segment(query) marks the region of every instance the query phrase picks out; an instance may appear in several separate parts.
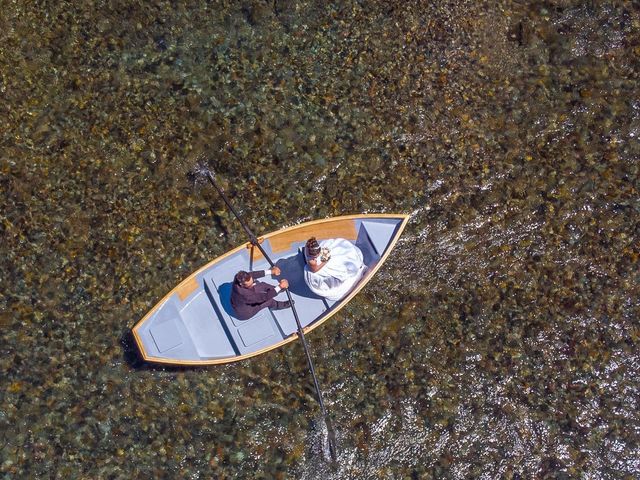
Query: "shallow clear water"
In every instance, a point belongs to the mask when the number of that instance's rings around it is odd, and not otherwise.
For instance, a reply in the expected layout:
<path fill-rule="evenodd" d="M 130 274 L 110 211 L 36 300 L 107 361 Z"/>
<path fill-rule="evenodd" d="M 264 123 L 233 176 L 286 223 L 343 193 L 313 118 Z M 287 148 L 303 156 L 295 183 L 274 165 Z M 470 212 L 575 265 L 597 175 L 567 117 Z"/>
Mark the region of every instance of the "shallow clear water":
<path fill-rule="evenodd" d="M 640 10 L 636 2 L 421 2 L 236 1 L 232 2 L 11 2 L 0 12 L 0 186 L 4 200 L 1 207 L 0 290 L 0 474 L 5 478 L 456 478 L 639 478 L 640 386 L 638 258 L 639 254 Z M 338 438 L 339 465 L 327 463 L 324 430 L 302 348 L 295 344 L 236 365 L 200 369 L 168 369 L 138 364 L 126 333 L 170 288 L 204 263 L 245 241 L 242 231 L 213 190 L 189 183 L 186 173 L 204 158 L 219 174 L 227 191 L 258 234 L 314 218 L 358 212 L 411 212 L 409 227 L 384 267 L 349 305 L 308 339 Z"/>

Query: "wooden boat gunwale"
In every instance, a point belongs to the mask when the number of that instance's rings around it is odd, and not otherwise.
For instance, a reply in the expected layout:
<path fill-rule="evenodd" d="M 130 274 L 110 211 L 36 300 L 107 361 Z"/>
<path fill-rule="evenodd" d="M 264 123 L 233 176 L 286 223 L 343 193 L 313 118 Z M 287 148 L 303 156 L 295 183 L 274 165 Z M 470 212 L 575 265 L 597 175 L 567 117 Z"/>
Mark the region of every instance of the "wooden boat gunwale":
<path fill-rule="evenodd" d="M 194 281 L 199 274 L 225 259 L 244 249 L 251 248 L 250 242 L 246 242 L 234 248 L 215 258 L 187 276 L 150 309 L 136 324 L 132 329 L 133 336 L 144 361 L 160 364 L 179 366 L 197 366 L 227 364 L 247 359 L 277 348 L 297 340 L 300 336 L 295 331 L 283 340 L 253 352 L 223 358 L 202 360 L 181 360 L 150 356 L 146 352 L 142 340 L 139 335 L 138 330 L 172 295 L 177 294 L 182 298 L 181 292 L 187 291 L 192 288 Z M 332 217 L 305 222 L 280 229 L 259 237 L 259 239 L 267 239 L 289 233 L 297 229 L 344 220 L 358 220 L 391 218 L 401 220 L 393 236 L 387 245 L 385 251 L 351 292 L 334 305 L 326 316 L 303 328 L 303 333 L 307 334 L 335 315 L 339 311 L 368 283 L 386 260 L 395 246 L 411 216 L 407 214 L 382 214 L 355 214 Z"/>

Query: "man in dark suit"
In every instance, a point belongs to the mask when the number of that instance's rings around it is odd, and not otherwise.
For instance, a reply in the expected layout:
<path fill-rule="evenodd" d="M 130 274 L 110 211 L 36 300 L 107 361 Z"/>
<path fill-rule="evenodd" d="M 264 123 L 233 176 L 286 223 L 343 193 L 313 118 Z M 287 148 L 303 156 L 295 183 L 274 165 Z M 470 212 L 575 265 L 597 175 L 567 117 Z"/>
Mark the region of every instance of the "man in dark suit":
<path fill-rule="evenodd" d="M 257 271 L 250 272 L 240 271 L 235 275 L 231 295 L 231 302 L 237 318 L 241 320 L 245 320 L 250 318 L 263 308 L 270 308 L 276 310 L 290 308 L 290 301 L 277 301 L 273 298 L 282 290 L 288 288 L 288 281 L 285 279 L 281 279 L 278 286 L 274 286 L 264 282 L 256 282 L 255 280 L 264 276 L 268 273 L 275 277 L 281 273 L 279 267 L 274 266 L 271 270 Z"/>

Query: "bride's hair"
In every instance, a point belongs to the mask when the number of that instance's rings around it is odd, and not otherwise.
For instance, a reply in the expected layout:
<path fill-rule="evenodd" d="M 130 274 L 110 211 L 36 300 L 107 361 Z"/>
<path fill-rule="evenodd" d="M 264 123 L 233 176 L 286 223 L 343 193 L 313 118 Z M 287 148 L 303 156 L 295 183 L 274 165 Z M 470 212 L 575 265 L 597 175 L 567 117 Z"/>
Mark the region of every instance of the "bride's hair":
<path fill-rule="evenodd" d="M 311 237 L 306 243 L 305 247 L 306 247 L 307 251 L 310 256 L 315 256 L 321 253 L 321 248 L 315 237 Z"/>

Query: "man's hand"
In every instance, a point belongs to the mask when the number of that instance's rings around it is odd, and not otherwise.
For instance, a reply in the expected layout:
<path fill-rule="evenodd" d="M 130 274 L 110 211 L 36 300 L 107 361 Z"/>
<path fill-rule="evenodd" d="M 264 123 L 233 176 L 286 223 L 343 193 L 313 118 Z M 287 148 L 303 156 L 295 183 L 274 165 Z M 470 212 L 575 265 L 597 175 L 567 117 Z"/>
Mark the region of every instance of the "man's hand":
<path fill-rule="evenodd" d="M 271 269 L 271 275 L 273 276 L 277 276 L 281 274 L 281 271 L 279 267 L 275 266 L 274 265 Z"/>
<path fill-rule="evenodd" d="M 288 281 L 286 279 L 282 279 L 281 281 L 280 279 L 279 285 L 281 289 L 287 289 L 289 285 Z"/>

